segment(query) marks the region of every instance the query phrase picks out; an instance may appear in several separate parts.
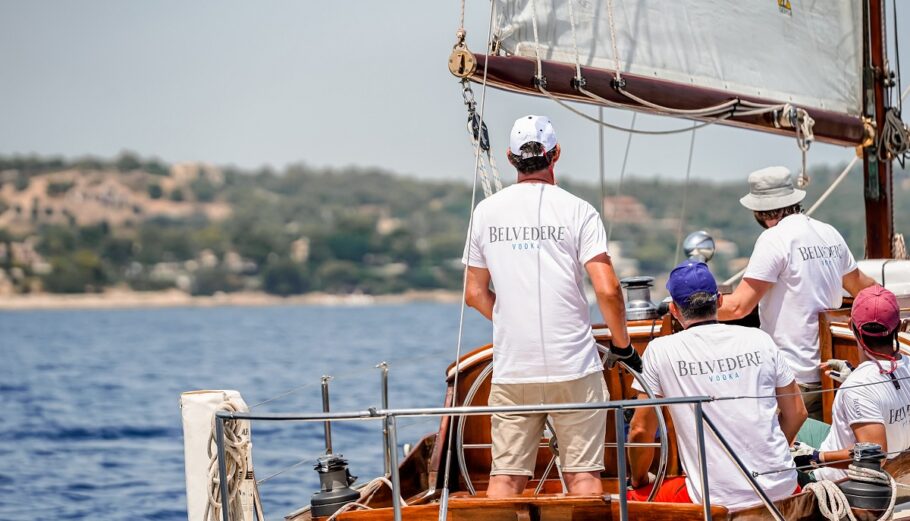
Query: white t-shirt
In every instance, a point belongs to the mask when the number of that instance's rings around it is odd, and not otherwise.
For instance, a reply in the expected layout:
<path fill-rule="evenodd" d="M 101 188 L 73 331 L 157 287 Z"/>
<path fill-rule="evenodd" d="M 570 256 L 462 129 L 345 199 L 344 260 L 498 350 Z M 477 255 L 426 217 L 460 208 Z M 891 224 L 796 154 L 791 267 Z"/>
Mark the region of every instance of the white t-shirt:
<path fill-rule="evenodd" d="M 472 232 L 466 245 L 463 261 L 470 266 L 489 269 L 497 297 L 493 310 L 494 342 L 492 382 L 506 384 L 569 381 L 603 370 L 591 331 L 588 303 L 584 293 L 584 263 L 607 250 L 605 229 L 599 215 L 590 204 L 556 186 L 543 183 L 519 183 L 508 187 L 478 204 L 474 212 Z"/>
<path fill-rule="evenodd" d="M 808 384 L 819 382 L 818 313 L 822 310 L 841 307 L 842 299 L 842 277 L 858 267 L 853 256 L 839 232 L 831 226 L 802 214 L 786 216 L 775 226 L 764 231 L 757 240 L 744 277 L 774 283 L 758 305 L 762 329 L 770 334 L 790 365 L 798 383 Z"/>
<path fill-rule="evenodd" d="M 667 397 L 702 396 L 775 396 L 776 388 L 787 386 L 794 380 L 791 370 L 769 336 L 759 329 L 723 324 L 703 324 L 651 341 L 643 356 L 643 379 L 656 395 Z M 776 398 L 755 399 L 749 398 L 704 403 L 704 411 L 749 470 L 759 472 L 792 466 L 788 442 L 779 425 Z M 731 508 L 755 504 L 761 501 L 716 439 L 705 426 L 705 447 L 711 503 Z M 669 406 L 679 446 L 680 459 L 685 471 L 690 498 L 695 504 L 703 501 L 693 405 L 687 404 Z M 756 479 L 773 501 L 792 495 L 797 485 L 796 470 L 757 476 Z M 642 392 L 641 386 L 636 381 L 632 387 Z"/>
<path fill-rule="evenodd" d="M 857 423 L 880 423 L 885 425 L 888 452 L 900 451 L 910 448 L 910 380 L 899 380 L 900 390 L 896 389 L 889 376 L 880 374 L 879 369 L 874 362 L 866 361 L 861 364 L 850 374 L 836 394 L 832 410 L 833 419 L 831 429 L 819 448 L 820 452 L 851 448 L 857 442 L 851 426 Z M 824 467 L 813 471 L 817 479 L 837 480 L 847 476 L 843 470 Z M 910 363 L 907 356 L 902 356 L 894 375 L 897 379 L 910 377 Z M 850 387 L 874 382 L 883 382 L 861 387 Z M 882 361 L 883 367 L 888 368 L 890 363 Z M 893 453 L 889 458 L 897 457 Z"/>

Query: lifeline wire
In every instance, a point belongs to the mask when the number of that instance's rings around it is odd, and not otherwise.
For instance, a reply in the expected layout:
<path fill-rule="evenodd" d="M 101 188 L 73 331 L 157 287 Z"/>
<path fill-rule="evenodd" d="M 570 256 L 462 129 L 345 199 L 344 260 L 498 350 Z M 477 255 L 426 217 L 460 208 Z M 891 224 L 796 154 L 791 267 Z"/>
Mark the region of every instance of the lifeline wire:
<path fill-rule="evenodd" d="M 696 132 L 693 130 L 691 135 L 685 182 L 684 187 L 682 203 L 677 233 L 677 243 L 676 247 L 674 265 L 678 264 L 682 244 L 688 200 L 688 192 L 694 148 Z M 693 127 L 696 125 L 693 121 Z"/>
<path fill-rule="evenodd" d="M 790 471 L 792 470 L 803 471 L 810 471 L 819 468 L 827 467 L 842 463 L 853 462 L 853 457 L 848 459 L 828 461 L 813 465 L 809 465 L 789 467 L 782 468 L 760 472 L 752 471 L 751 474 L 755 477 Z M 883 454 L 887 456 L 910 453 L 910 448 L 898 451 L 884 452 Z"/>
<path fill-rule="evenodd" d="M 834 393 L 838 391 L 871 386 L 871 385 L 888 384 L 905 380 L 910 380 L 910 376 L 903 377 L 874 382 L 869 382 L 862 384 L 858 384 L 847 386 L 841 386 L 835 389 L 821 389 L 797 392 L 793 393 L 786 393 L 771 395 L 743 395 L 723 397 L 712 397 L 714 401 L 724 401 L 744 399 L 775 399 L 779 397 L 794 396 L 810 394 Z"/>
<path fill-rule="evenodd" d="M 622 193 L 622 189 L 624 178 L 626 173 L 631 143 L 634 132 L 629 132 L 627 138 L 621 170 L 617 187 L 617 192 L 616 194 L 617 202 Z M 612 236 L 613 228 L 615 222 L 615 218 L 617 210 L 617 206 L 615 203 L 611 211 L 610 222 L 608 226 L 607 239 L 608 245 Z M 630 128 L 634 130 L 638 112 L 633 112 Z"/>

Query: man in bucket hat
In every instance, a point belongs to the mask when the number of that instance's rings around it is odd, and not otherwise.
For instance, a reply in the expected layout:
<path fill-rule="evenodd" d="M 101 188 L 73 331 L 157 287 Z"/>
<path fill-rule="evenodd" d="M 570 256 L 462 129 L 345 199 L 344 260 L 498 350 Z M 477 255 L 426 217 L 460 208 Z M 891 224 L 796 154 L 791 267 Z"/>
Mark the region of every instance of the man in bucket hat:
<path fill-rule="evenodd" d="M 845 468 L 850 463 L 852 446 L 859 442 L 878 443 L 891 459 L 899 452 L 910 448 L 910 364 L 907 357 L 901 355 L 897 338 L 900 321 L 900 310 L 895 294 L 880 286 L 874 285 L 861 291 L 856 297 L 851 312 L 851 324 L 860 352 L 860 365 L 848 373 L 834 400 L 831 429 L 818 450 L 804 444 L 795 443 L 794 454 L 797 465 L 824 465 L 828 462 L 838 462 L 813 471 L 816 479 L 839 480 L 847 475 L 838 468 Z"/>
<path fill-rule="evenodd" d="M 683 327 L 683 331 L 653 340 L 645 351 L 642 377 L 655 394 L 662 397 L 707 396 L 769 396 L 777 398 L 757 400 L 718 400 L 704 404 L 704 411 L 749 469 L 776 469 L 791 467 L 789 447 L 807 416 L 791 370 L 769 335 L 758 329 L 719 323 L 715 314 L 721 299 L 715 281 L 706 264 L 687 259 L 671 272 L 667 285 L 672 300 L 670 311 Z M 687 476 L 665 480 L 655 496 L 656 502 L 703 503 L 696 427 L 692 405 L 668 406 L 675 426 L 680 458 Z M 761 501 L 714 436 L 705 432 L 705 449 L 711 504 L 738 507 L 756 504 Z M 645 501 L 651 490 L 648 473 L 653 457 L 653 448 L 629 448 L 632 490 L 628 495 L 629 499 Z M 773 500 L 783 499 L 798 490 L 796 470 L 757 475 L 758 482 Z M 630 427 L 629 441 L 636 443 L 653 442 L 658 427 L 654 407 L 636 408 Z M 648 398 L 636 381 L 633 385 L 639 392 L 639 398 Z"/>
<path fill-rule="evenodd" d="M 766 230 L 758 237 L 742 281 L 733 293 L 726 298 L 718 313 L 721 320 L 733 320 L 747 316 L 758 304 L 761 328 L 771 335 L 791 367 L 802 392 L 810 417 L 818 420 L 822 419 L 822 405 L 819 393 L 813 391 L 820 389 L 818 331 L 818 313 L 822 310 L 841 307 L 843 287 L 852 295 L 875 282 L 860 271 L 841 234 L 834 227 L 804 215 L 800 205 L 806 194 L 793 186 L 791 174 L 786 167 L 769 167 L 752 173 L 749 177 L 750 193 L 740 199 L 742 205 L 753 212 L 755 219 Z"/>
<path fill-rule="evenodd" d="M 586 273 L 592 282 L 600 311 L 612 334 L 611 352 L 639 372 L 642 364 L 628 336 L 621 290 L 607 251 L 606 235 L 601 217 L 590 204 L 555 185 L 554 168 L 561 151 L 549 118 L 531 115 L 517 119 L 511 131 L 508 158 L 518 172 L 517 182 L 477 204 L 463 260 L 467 267 L 465 301 L 493 322 L 493 367 L 489 406 L 506 406 L 609 401 L 609 396 L 602 373 L 603 367 L 593 336 L 583 281 Z M 533 473 L 547 414 L 492 414 L 492 469 L 486 497 L 519 496 Z M 605 410 L 565 411 L 549 415 L 559 443 L 560 468 L 570 494 L 602 494 L 600 474 L 604 467 Z"/>

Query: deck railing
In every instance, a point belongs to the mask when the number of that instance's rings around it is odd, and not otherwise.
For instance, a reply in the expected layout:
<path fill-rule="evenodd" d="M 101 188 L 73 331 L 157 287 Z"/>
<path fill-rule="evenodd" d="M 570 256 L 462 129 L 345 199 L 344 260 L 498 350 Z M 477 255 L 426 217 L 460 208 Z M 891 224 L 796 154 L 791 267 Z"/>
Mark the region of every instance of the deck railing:
<path fill-rule="evenodd" d="M 770 499 L 710 420 L 704 413 L 703 404 L 715 400 L 708 396 L 697 396 L 603 402 L 509 406 L 474 406 L 423 408 L 383 409 L 372 408 L 361 411 L 338 412 L 294 413 L 285 414 L 218 411 L 215 415 L 215 437 L 217 449 L 223 521 L 230 521 L 224 438 L 224 422 L 231 420 L 320 422 L 351 421 L 382 421 L 388 438 L 394 521 L 402 521 L 401 490 L 397 443 L 397 418 L 413 417 L 472 416 L 499 413 L 548 413 L 583 410 L 614 410 L 617 418 L 621 418 L 625 409 L 679 405 L 692 405 L 694 410 L 703 502 L 702 506 L 705 521 L 711 521 L 711 510 L 705 448 L 705 425 L 716 436 L 729 456 L 775 518 L 782 521 L 783 518 Z M 618 478 L 620 489 L 618 494 L 620 521 L 628 521 L 628 501 L 624 492 L 626 477 L 626 436 L 623 422 L 616 421 L 616 437 Z"/>

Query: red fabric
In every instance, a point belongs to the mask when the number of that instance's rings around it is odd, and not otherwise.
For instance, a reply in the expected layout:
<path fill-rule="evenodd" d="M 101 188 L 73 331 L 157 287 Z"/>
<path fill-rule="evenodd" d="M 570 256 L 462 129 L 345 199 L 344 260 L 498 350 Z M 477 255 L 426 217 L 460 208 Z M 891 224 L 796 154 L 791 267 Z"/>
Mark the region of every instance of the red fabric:
<path fill-rule="evenodd" d="M 671 503 L 692 503 L 687 490 L 685 477 L 676 477 L 665 479 L 652 502 Z M 649 495 L 654 485 L 650 484 L 644 487 L 627 492 L 627 499 L 634 501 L 647 501 Z"/>
<path fill-rule="evenodd" d="M 664 480 L 660 488 L 654 498 L 653 502 L 666 503 L 684 503 L 691 504 L 692 502 L 687 490 L 686 481 L 685 477 L 675 477 Z M 639 501 L 643 502 L 647 501 L 649 495 L 654 485 L 650 484 L 645 487 L 628 491 L 627 498 L 632 501 Z M 796 488 L 793 493 L 793 496 L 802 492 L 801 486 L 797 484 Z"/>

